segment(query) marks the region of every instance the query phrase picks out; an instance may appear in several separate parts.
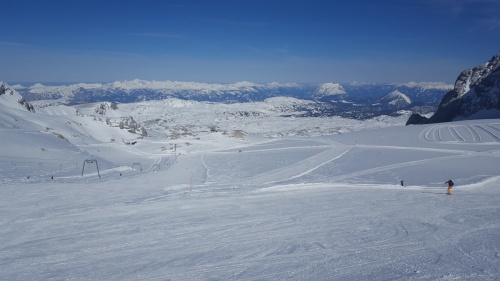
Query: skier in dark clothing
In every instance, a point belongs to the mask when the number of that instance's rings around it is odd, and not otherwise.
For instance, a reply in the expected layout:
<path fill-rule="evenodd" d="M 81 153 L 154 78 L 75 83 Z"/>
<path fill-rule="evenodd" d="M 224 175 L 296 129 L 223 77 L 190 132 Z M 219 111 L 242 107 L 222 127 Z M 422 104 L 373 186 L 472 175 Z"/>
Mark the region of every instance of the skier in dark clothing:
<path fill-rule="evenodd" d="M 444 183 L 448 184 L 448 188 L 447 193 L 449 195 L 451 195 L 451 190 L 454 185 L 453 181 L 450 179 L 446 182 Z"/>

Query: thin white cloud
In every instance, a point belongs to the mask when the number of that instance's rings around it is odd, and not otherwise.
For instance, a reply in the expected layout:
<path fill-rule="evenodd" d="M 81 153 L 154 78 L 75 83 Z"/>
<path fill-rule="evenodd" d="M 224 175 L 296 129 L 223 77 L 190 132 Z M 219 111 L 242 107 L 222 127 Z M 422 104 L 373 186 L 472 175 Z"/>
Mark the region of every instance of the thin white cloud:
<path fill-rule="evenodd" d="M 216 20 L 210 19 L 196 18 L 196 20 L 197 20 L 209 23 L 225 25 L 243 26 L 252 27 L 263 27 L 269 25 L 269 24 L 265 22 L 251 21 L 241 21 L 221 20 Z"/>
<path fill-rule="evenodd" d="M 143 33 L 134 33 L 133 35 L 141 37 L 153 38 L 160 39 L 169 39 L 186 38 L 186 36 L 182 35 L 167 33 L 161 33 L 149 32 L 145 32 Z"/>
<path fill-rule="evenodd" d="M 28 44 L 16 42 L 4 42 L 0 41 L 0 47 L 25 47 L 29 46 Z"/>
<path fill-rule="evenodd" d="M 282 47 L 269 48 L 265 48 L 253 46 L 248 46 L 242 47 L 247 50 L 253 54 L 263 57 L 269 57 L 284 56 L 288 56 L 292 54 L 292 52 L 290 48 L 291 47 L 287 45 Z"/>

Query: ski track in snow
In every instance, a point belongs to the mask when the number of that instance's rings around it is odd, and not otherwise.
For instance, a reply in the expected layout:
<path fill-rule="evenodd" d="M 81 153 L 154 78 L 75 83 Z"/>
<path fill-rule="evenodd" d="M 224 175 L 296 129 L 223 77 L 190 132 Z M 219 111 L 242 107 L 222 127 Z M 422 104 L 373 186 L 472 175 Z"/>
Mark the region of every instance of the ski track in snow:
<path fill-rule="evenodd" d="M 457 140 L 461 142 L 465 142 L 465 139 L 461 137 L 461 136 L 457 131 L 455 127 L 449 127 L 450 129 L 451 134 L 453 134 L 453 135 Z"/>
<path fill-rule="evenodd" d="M 241 184 L 271 184 L 283 181 L 283 178 L 288 179 L 286 180 L 297 178 L 305 175 L 330 162 L 342 157 L 344 154 L 349 152 L 350 148 L 342 148 L 339 152 L 339 149 L 329 149 L 314 156 L 303 160 L 294 164 L 280 168 L 245 180 L 235 182 Z"/>
<path fill-rule="evenodd" d="M 490 124 L 481 125 L 479 124 L 473 124 L 471 125 L 461 126 L 449 125 L 434 125 L 429 127 L 422 131 L 420 138 L 430 142 L 440 142 L 451 143 L 455 142 L 466 143 L 491 143 L 500 142 L 500 129 L 497 128 Z M 466 130 L 461 129 L 465 126 Z M 444 133 L 446 129 L 447 134 Z M 445 137 L 446 134 L 449 137 Z"/>

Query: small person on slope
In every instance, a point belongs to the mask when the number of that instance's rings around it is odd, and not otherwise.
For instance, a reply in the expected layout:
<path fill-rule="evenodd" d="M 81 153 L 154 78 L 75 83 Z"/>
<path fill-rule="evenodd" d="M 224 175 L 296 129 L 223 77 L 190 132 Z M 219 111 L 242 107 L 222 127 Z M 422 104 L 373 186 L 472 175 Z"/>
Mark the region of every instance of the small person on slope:
<path fill-rule="evenodd" d="M 450 195 L 451 195 L 451 190 L 454 185 L 453 181 L 450 179 L 446 182 L 444 183 L 448 184 L 447 194 Z"/>

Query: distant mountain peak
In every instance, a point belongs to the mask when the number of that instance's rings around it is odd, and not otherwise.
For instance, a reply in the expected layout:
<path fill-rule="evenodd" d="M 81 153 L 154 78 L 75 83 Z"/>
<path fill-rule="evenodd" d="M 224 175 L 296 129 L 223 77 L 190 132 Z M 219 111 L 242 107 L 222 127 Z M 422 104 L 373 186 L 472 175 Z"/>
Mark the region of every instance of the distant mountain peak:
<path fill-rule="evenodd" d="M 398 90 L 395 90 L 391 92 L 384 97 L 382 98 L 402 98 L 407 100 L 410 101 L 408 97 L 404 94 Z"/>
<path fill-rule="evenodd" d="M 333 96 L 346 94 L 346 92 L 344 88 L 338 83 L 324 83 L 320 85 L 319 85 L 316 91 L 316 96 L 318 97 Z"/>
<path fill-rule="evenodd" d="M 377 101 L 380 103 L 388 104 L 390 106 L 401 108 L 405 107 L 412 103 L 411 99 L 407 96 L 398 90 L 394 90 Z"/>

